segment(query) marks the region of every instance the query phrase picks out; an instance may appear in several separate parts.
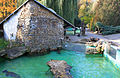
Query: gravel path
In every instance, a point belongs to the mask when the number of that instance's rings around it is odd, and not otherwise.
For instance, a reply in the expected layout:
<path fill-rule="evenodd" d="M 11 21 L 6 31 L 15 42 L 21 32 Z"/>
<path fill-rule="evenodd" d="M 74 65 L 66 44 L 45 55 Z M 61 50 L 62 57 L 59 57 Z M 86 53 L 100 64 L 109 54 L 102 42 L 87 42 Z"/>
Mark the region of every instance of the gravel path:
<path fill-rule="evenodd" d="M 79 36 L 81 37 L 73 36 L 69 36 L 72 42 L 80 41 L 82 39 L 86 38 L 87 39 L 91 37 L 97 38 L 101 39 L 115 42 L 115 43 L 120 45 L 120 33 L 118 34 L 106 35 L 107 36 L 100 35 L 90 32 L 87 30 L 86 32 L 86 36 Z"/>

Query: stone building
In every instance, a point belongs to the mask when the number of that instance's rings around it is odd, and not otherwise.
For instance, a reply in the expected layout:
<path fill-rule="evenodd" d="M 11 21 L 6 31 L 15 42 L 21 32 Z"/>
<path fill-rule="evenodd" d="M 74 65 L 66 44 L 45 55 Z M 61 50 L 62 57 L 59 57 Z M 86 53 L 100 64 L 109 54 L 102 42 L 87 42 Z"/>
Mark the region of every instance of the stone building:
<path fill-rule="evenodd" d="M 60 46 L 61 46 L 61 43 L 64 38 L 64 28 L 69 27 L 67 26 L 74 27 L 72 24 L 57 14 L 52 10 L 44 6 L 35 0 L 28 0 L 24 3 L 5 19 L 0 23 L 0 27 L 2 31 L 3 29 L 4 34 L 4 38 L 7 40 L 10 40 L 24 44 L 27 47 L 31 50 L 31 52 L 37 51 L 41 51 L 43 49 L 55 49 Z"/>

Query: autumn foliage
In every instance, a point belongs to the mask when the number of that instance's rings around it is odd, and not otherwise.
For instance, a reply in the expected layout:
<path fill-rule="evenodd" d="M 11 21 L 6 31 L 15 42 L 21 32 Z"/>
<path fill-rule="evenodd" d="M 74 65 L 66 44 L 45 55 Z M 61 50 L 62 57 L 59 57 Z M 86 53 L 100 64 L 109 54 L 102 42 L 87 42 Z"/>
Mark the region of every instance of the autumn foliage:
<path fill-rule="evenodd" d="M 1 21 L 10 14 L 17 8 L 17 0 L 0 0 L 0 21 Z"/>

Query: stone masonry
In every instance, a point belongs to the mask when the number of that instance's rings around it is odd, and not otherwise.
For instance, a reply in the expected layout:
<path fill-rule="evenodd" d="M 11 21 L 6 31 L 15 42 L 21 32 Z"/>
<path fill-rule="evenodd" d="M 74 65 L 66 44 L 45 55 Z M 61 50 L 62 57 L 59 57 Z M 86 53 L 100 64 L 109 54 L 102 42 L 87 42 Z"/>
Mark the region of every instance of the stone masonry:
<path fill-rule="evenodd" d="M 30 1 L 21 9 L 22 11 L 20 17 L 19 17 L 17 29 L 18 29 L 16 39 L 16 41 L 21 43 L 25 44 L 25 46 L 29 48 L 30 52 L 37 52 L 35 51 L 40 52 L 41 50 L 48 49 L 52 49 L 50 50 L 56 49 L 62 45 L 62 39 L 64 39 L 64 30 L 63 25 L 64 27 L 64 21 L 60 19 L 52 13 L 43 7 L 42 7 L 34 2 L 35 1 Z"/>

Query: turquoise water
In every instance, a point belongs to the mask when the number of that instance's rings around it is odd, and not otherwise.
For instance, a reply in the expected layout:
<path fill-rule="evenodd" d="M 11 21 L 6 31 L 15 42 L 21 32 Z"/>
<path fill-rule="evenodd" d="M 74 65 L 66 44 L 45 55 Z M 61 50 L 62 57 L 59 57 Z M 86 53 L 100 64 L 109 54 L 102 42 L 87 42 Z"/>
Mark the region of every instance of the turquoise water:
<path fill-rule="evenodd" d="M 120 78 L 120 70 L 118 70 L 108 61 L 103 57 L 97 56 L 95 57 L 91 56 L 87 56 L 83 53 L 85 52 L 79 52 L 64 50 L 63 51 L 62 49 L 61 54 L 56 54 L 58 53 L 54 51 L 49 54 L 42 56 L 36 56 L 32 57 L 28 56 L 23 56 L 14 60 L 9 60 L 9 61 L 7 60 L 3 62 L 0 63 L 0 78 L 12 78 L 10 77 L 6 77 L 5 74 L 2 73 L 3 70 L 6 70 L 17 73 L 18 74 L 22 77 L 20 78 L 53 78 L 52 74 L 49 72 L 47 72 L 49 68 L 46 63 L 50 60 L 52 59 L 57 60 L 65 60 L 68 64 L 72 66 L 71 73 L 72 74 L 74 78 Z"/>

